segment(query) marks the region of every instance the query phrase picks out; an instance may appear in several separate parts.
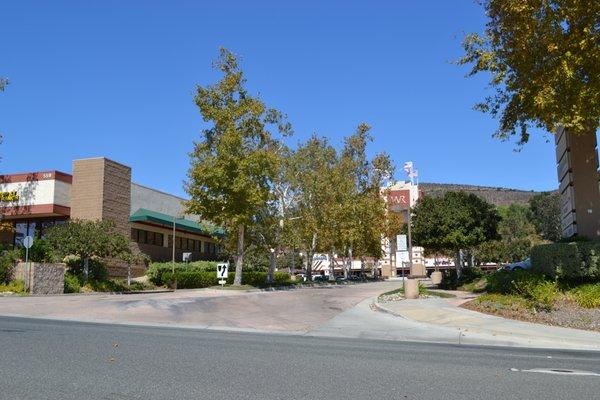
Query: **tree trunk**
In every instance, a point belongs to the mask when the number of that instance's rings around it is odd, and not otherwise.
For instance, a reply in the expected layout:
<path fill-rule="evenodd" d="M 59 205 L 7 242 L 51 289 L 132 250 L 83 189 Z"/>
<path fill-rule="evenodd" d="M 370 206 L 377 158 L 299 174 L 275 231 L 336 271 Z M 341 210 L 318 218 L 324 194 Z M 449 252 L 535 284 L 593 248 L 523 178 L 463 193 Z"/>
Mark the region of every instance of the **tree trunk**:
<path fill-rule="evenodd" d="M 346 275 L 346 279 L 351 273 L 353 262 L 353 251 L 352 247 L 349 247 L 349 260 L 348 271 Z"/>
<path fill-rule="evenodd" d="M 460 249 L 455 251 L 455 267 L 457 274 L 457 279 L 461 279 L 460 278 L 462 274 L 462 252 Z"/>
<path fill-rule="evenodd" d="M 312 281 L 312 268 L 313 258 L 316 247 L 317 236 L 314 232 L 312 239 L 311 247 L 310 248 L 307 252 L 306 269 L 306 275 L 307 281 Z"/>
<path fill-rule="evenodd" d="M 89 279 L 89 262 L 90 258 L 89 257 L 85 257 L 84 260 L 84 266 L 83 273 L 85 282 L 86 281 Z"/>
<path fill-rule="evenodd" d="M 243 224 L 238 227 L 238 236 L 237 245 L 236 262 L 235 271 L 234 286 L 241 286 L 242 282 L 243 259 L 244 257 L 244 240 L 245 228 Z"/>
<path fill-rule="evenodd" d="M 363 256 L 362 258 L 361 256 L 360 260 L 361 276 L 363 280 L 365 277 L 364 259 Z"/>
<path fill-rule="evenodd" d="M 334 267 L 335 267 L 334 260 L 334 254 L 333 249 L 332 249 L 329 254 L 329 281 L 333 281 L 335 280 Z"/>

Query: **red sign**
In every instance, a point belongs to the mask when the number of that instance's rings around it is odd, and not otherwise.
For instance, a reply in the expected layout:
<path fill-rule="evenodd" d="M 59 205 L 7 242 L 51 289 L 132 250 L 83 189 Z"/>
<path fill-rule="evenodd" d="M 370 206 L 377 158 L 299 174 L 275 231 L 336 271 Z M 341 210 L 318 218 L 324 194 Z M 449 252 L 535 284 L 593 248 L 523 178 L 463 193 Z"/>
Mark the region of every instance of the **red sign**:
<path fill-rule="evenodd" d="M 387 201 L 388 207 L 398 209 L 408 209 L 410 206 L 410 190 L 393 190 L 388 193 L 387 197 Z"/>

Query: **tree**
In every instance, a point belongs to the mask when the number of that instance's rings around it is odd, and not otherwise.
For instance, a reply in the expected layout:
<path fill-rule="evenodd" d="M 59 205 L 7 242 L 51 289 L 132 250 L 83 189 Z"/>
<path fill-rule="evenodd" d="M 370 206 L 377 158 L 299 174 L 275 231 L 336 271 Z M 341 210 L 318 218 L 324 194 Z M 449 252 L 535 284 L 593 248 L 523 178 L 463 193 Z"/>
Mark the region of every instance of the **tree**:
<path fill-rule="evenodd" d="M 250 95 L 245 88 L 246 81 L 234 54 L 223 48 L 214 66 L 224 75 L 215 85 L 198 86 L 195 101 L 205 122 L 210 123 L 210 127 L 203 130 L 201 139 L 194 144 L 194 149 L 190 155 L 190 167 L 186 189 L 191 198 L 187 203 L 187 212 L 198 214 L 203 218 L 225 228 L 228 234 L 237 236 L 237 247 L 235 257 L 235 274 L 234 285 L 241 285 L 244 251 L 244 240 L 246 228 L 254 223 L 257 214 L 269 202 L 271 195 L 271 184 L 277 172 L 278 154 L 276 150 L 278 145 L 273 133 L 273 129 L 284 135 L 291 133 L 291 128 L 284 115 L 276 110 L 267 108 L 260 98 Z"/>
<path fill-rule="evenodd" d="M 498 232 L 501 239 L 488 241 L 480 244 L 472 251 L 478 263 L 492 262 L 499 263 L 504 263 L 520 261 L 528 257 L 532 246 L 540 242 L 540 238 L 536 233 L 535 228 L 531 221 L 531 213 L 529 207 L 519 204 L 511 204 L 511 205 L 497 208 L 500 219 L 498 226 Z"/>
<path fill-rule="evenodd" d="M 54 256 L 59 259 L 63 259 L 68 256 L 76 256 L 80 261 L 86 279 L 89 271 L 89 263 L 92 258 L 112 258 L 123 259 L 123 257 L 131 252 L 128 238 L 116 230 L 114 222 L 108 220 L 101 221 L 78 220 L 74 219 L 65 224 L 54 226 L 47 230 L 46 235 L 46 241 L 52 249 Z"/>
<path fill-rule="evenodd" d="M 498 226 L 498 232 L 503 240 L 509 241 L 531 237 L 531 236 L 535 235 L 535 228 L 531 221 L 531 212 L 528 206 L 517 204 L 511 204 L 508 206 L 498 208 L 498 212 L 500 216 L 500 220 Z"/>
<path fill-rule="evenodd" d="M 544 192 L 534 196 L 529 200 L 529 204 L 531 212 L 531 220 L 535 227 L 537 232 L 543 239 L 555 242 L 560 240 L 562 233 L 561 229 L 560 206 L 559 194 L 556 192 Z"/>
<path fill-rule="evenodd" d="M 494 206 L 488 203 L 483 199 L 474 195 L 463 192 L 446 192 L 442 197 L 424 197 L 419 200 L 413 210 L 412 227 L 412 237 L 415 244 L 425 247 L 430 252 L 436 252 L 453 251 L 456 256 L 456 264 L 459 275 L 462 264 L 460 251 L 471 249 L 484 242 L 497 238 L 498 223 L 500 218 Z"/>
<path fill-rule="evenodd" d="M 317 250 L 329 252 L 329 246 L 332 241 L 331 231 L 335 228 L 332 223 L 334 217 L 335 193 L 342 193 L 341 188 L 336 187 L 333 176 L 339 177 L 335 170 L 337 163 L 337 152 L 329 143 L 327 139 L 313 135 L 309 140 L 299 146 L 293 156 L 290 166 L 290 177 L 295 199 L 293 206 L 293 211 L 295 218 L 289 225 L 294 232 L 290 237 L 305 252 L 306 271 L 307 279 L 311 279 L 313 258 Z"/>
<path fill-rule="evenodd" d="M 484 72 L 491 74 L 490 86 L 496 91 L 475 108 L 499 118 L 500 124 L 495 136 L 505 139 L 518 134 L 521 145 L 528 141 L 530 127 L 543 128 L 552 133 L 560 124 L 575 134 L 596 134 L 600 117 L 600 1 L 532 0 L 482 0 L 488 19 L 484 35 L 470 34 L 464 40 L 465 55 L 457 63 L 473 65 L 469 76 Z"/>

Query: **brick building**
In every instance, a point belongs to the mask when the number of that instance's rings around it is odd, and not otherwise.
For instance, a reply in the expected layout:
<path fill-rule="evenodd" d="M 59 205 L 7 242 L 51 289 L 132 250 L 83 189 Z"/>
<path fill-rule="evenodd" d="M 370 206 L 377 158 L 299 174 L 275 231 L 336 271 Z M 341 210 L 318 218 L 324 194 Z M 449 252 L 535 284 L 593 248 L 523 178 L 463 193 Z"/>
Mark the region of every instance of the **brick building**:
<path fill-rule="evenodd" d="M 184 213 L 183 203 L 185 199 L 131 182 L 131 168 L 106 158 L 101 157 L 73 161 L 73 173 L 69 174 L 53 170 L 18 174 L 0 175 L 0 214 L 4 223 L 8 222 L 13 228 L 0 231 L 0 244 L 7 246 L 20 245 L 25 236 L 43 237 L 46 229 L 57 224 L 65 223 L 68 219 L 103 220 L 113 220 L 119 231 L 131 239 L 131 245 L 149 256 L 154 261 L 166 261 L 172 258 L 173 226 L 175 222 L 175 243 L 176 259 L 181 261 L 184 253 L 190 253 L 191 260 L 215 259 L 217 255 L 217 245 L 208 226 L 198 222 L 198 218 Z"/>

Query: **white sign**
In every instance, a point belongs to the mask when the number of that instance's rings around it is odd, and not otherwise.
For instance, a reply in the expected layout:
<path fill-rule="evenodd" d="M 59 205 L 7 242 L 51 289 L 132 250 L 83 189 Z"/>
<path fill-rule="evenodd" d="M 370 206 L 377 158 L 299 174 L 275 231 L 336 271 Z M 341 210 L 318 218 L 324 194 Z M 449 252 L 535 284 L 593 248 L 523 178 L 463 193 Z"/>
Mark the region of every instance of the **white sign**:
<path fill-rule="evenodd" d="M 397 252 L 396 253 L 396 258 L 397 262 L 409 262 L 410 260 L 408 251 L 399 251 Z M 399 266 L 398 264 L 397 266 Z"/>
<path fill-rule="evenodd" d="M 182 253 L 182 261 L 185 262 L 190 262 L 191 260 L 192 253 L 190 252 L 186 252 Z"/>
<path fill-rule="evenodd" d="M 228 276 L 228 268 L 229 264 L 227 263 L 218 263 L 217 266 L 217 277 L 219 280 L 220 285 L 224 285 Z"/>
<path fill-rule="evenodd" d="M 408 251 L 407 242 L 407 235 L 397 235 L 397 239 L 396 237 L 397 243 L 397 251 L 399 251 L 403 252 Z"/>
<path fill-rule="evenodd" d="M 26 236 L 23 240 L 23 246 L 28 249 L 32 247 L 33 241 L 33 237 L 29 236 Z"/>

